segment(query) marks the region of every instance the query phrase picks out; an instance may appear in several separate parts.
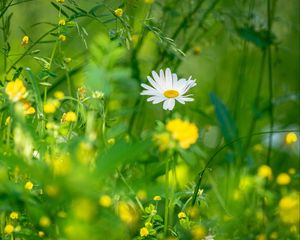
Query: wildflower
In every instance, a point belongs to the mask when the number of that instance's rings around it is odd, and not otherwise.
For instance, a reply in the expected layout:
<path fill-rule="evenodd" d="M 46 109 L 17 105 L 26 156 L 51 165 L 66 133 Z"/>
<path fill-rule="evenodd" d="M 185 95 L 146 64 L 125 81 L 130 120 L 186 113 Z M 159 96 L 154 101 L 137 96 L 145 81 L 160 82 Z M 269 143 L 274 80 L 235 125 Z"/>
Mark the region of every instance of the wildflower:
<path fill-rule="evenodd" d="M 166 128 L 171 134 L 173 139 L 177 140 L 179 143 L 180 147 L 184 149 L 188 149 L 192 144 L 196 143 L 197 140 L 199 135 L 198 134 L 198 130 L 197 126 L 193 123 L 176 118 L 176 119 L 171 120 L 167 123 Z"/>
<path fill-rule="evenodd" d="M 111 206 L 112 205 L 112 201 L 111 197 L 107 195 L 104 195 L 100 197 L 99 200 L 99 204 L 104 207 L 108 207 L 107 208 Z"/>
<path fill-rule="evenodd" d="M 44 112 L 49 114 L 54 113 L 57 109 L 58 105 L 59 104 L 54 101 L 49 101 L 45 103 L 43 107 Z"/>
<path fill-rule="evenodd" d="M 41 238 L 45 236 L 45 233 L 43 231 L 39 231 L 38 234 L 39 237 Z"/>
<path fill-rule="evenodd" d="M 25 189 L 28 190 L 32 190 L 33 186 L 33 183 L 31 181 L 27 181 L 24 186 Z"/>
<path fill-rule="evenodd" d="M 118 8 L 115 10 L 114 11 L 115 16 L 120 17 L 124 16 L 123 15 L 123 9 L 122 8 Z"/>
<path fill-rule="evenodd" d="M 178 215 L 178 218 L 181 219 L 186 218 L 187 217 L 185 213 L 184 212 L 180 212 Z"/>
<path fill-rule="evenodd" d="M 276 181 L 279 185 L 288 185 L 290 183 L 291 179 L 291 177 L 286 173 L 281 173 L 277 176 Z"/>
<path fill-rule="evenodd" d="M 9 234 L 13 233 L 14 231 L 14 226 L 10 224 L 7 224 L 4 228 L 4 233 Z"/>
<path fill-rule="evenodd" d="M 147 95 L 152 96 L 147 99 L 147 101 L 152 101 L 153 104 L 157 104 L 163 101 L 163 110 L 171 110 L 174 108 L 176 100 L 182 104 L 186 104 L 184 103 L 187 102 L 193 101 L 193 98 L 188 97 L 191 95 L 185 95 L 190 88 L 196 86 L 196 80 L 191 80 L 191 76 L 188 80 L 184 79 L 178 80 L 177 74 L 170 72 L 172 71 L 168 68 L 164 71 L 160 69 L 160 76 L 154 71 L 152 71 L 152 77 L 148 76 L 147 78 L 152 86 L 144 84 L 140 84 L 145 90 L 141 91 L 141 95 Z"/>
<path fill-rule="evenodd" d="M 300 203 L 299 193 L 293 193 L 280 199 L 279 204 L 279 214 L 281 219 L 284 223 L 291 224 L 295 224 L 299 223 L 300 215 L 299 213 Z"/>
<path fill-rule="evenodd" d="M 139 190 L 136 195 L 137 195 L 137 197 L 141 200 L 146 200 L 147 198 L 147 192 L 143 190 Z"/>
<path fill-rule="evenodd" d="M 95 206 L 93 202 L 87 198 L 80 198 L 78 199 L 77 199 L 73 202 L 72 207 L 74 215 L 79 219 L 85 221 L 89 221 L 94 216 L 95 210 Z"/>
<path fill-rule="evenodd" d="M 204 237 L 206 233 L 205 229 L 201 226 L 199 225 L 197 225 L 193 227 L 191 231 L 193 238 L 193 239 L 198 240 L 202 240 Z"/>
<path fill-rule="evenodd" d="M 12 102 L 16 102 L 20 100 L 25 98 L 27 95 L 26 87 L 24 85 L 22 81 L 23 80 L 17 79 L 14 81 L 10 81 L 7 85 L 5 89 L 5 91 L 9 98 Z"/>
<path fill-rule="evenodd" d="M 154 135 L 153 139 L 157 144 L 159 147 L 159 151 L 163 152 L 164 151 L 168 149 L 172 148 L 172 144 L 170 135 L 168 133 L 164 132 L 165 133 L 159 133 Z"/>
<path fill-rule="evenodd" d="M 19 215 L 17 212 L 14 211 L 10 213 L 10 218 L 13 219 L 18 219 Z"/>
<path fill-rule="evenodd" d="M 70 112 L 64 113 L 61 120 L 62 124 L 64 122 L 76 122 L 77 118 L 76 113 L 71 111 Z"/>
<path fill-rule="evenodd" d="M 45 192 L 46 192 L 48 196 L 52 197 L 56 197 L 57 196 L 59 192 L 59 188 L 57 186 L 53 185 L 47 185 L 45 188 Z"/>
<path fill-rule="evenodd" d="M 286 134 L 285 139 L 285 143 L 289 145 L 294 143 L 297 142 L 298 138 L 297 134 L 293 132 L 290 132 Z"/>
<path fill-rule="evenodd" d="M 85 98 L 86 94 L 86 89 L 83 85 L 81 88 L 80 86 L 77 90 L 79 99 L 82 100 Z"/>
<path fill-rule="evenodd" d="M 58 37 L 58 39 L 62 42 L 66 41 L 66 36 L 62 34 L 61 33 Z"/>
<path fill-rule="evenodd" d="M 56 2 L 61 3 L 61 4 L 65 2 L 64 0 L 56 0 Z"/>
<path fill-rule="evenodd" d="M 104 95 L 104 93 L 99 91 L 96 91 L 92 93 L 92 97 L 98 99 L 103 99 Z"/>
<path fill-rule="evenodd" d="M 10 124 L 11 122 L 11 118 L 12 117 L 8 116 L 5 121 L 5 124 L 6 126 Z"/>
<path fill-rule="evenodd" d="M 263 165 L 259 167 L 258 172 L 257 174 L 259 174 L 257 175 L 263 178 L 268 178 L 270 181 L 272 178 L 272 170 L 269 166 L 265 165 Z"/>
<path fill-rule="evenodd" d="M 39 225 L 42 227 L 49 227 L 51 223 L 51 220 L 46 216 L 42 216 L 39 221 Z"/>
<path fill-rule="evenodd" d="M 21 43 L 22 46 L 28 45 L 29 41 L 29 37 L 26 35 L 24 36 L 23 37 Z"/>
<path fill-rule="evenodd" d="M 65 19 L 60 19 L 58 23 L 59 26 L 65 26 L 66 22 Z"/>
<path fill-rule="evenodd" d="M 107 142 L 110 146 L 111 145 L 115 144 L 116 141 L 115 138 L 111 138 L 107 140 Z"/>
<path fill-rule="evenodd" d="M 288 171 L 288 172 L 290 175 L 294 175 L 296 172 L 295 168 L 290 168 Z"/>
<path fill-rule="evenodd" d="M 134 208 L 129 204 L 125 202 L 120 202 L 117 207 L 117 211 L 119 216 L 122 221 L 129 225 L 130 225 L 136 222 L 137 218 L 137 214 Z"/>
<path fill-rule="evenodd" d="M 161 199 L 161 197 L 157 195 L 153 197 L 153 200 L 156 201 L 160 201 Z"/>
<path fill-rule="evenodd" d="M 65 96 L 63 91 L 55 91 L 54 93 L 54 97 L 59 100 L 62 100 L 64 97 Z"/>
<path fill-rule="evenodd" d="M 193 49 L 193 54 L 195 55 L 199 55 L 201 52 L 201 48 L 199 46 L 195 46 Z"/>
<path fill-rule="evenodd" d="M 35 113 L 36 111 L 34 107 L 33 108 L 29 102 L 24 102 L 23 105 L 24 111 L 24 115 L 31 115 Z"/>
<path fill-rule="evenodd" d="M 67 58 L 64 58 L 64 62 L 67 64 L 71 62 L 72 60 L 73 59 L 69 57 L 65 57 Z"/>
<path fill-rule="evenodd" d="M 140 236 L 143 237 L 147 237 L 149 234 L 149 232 L 147 228 L 145 227 L 144 227 L 140 229 Z"/>
<path fill-rule="evenodd" d="M 266 234 L 260 234 L 256 236 L 256 240 L 266 240 L 267 239 L 265 235 Z"/>

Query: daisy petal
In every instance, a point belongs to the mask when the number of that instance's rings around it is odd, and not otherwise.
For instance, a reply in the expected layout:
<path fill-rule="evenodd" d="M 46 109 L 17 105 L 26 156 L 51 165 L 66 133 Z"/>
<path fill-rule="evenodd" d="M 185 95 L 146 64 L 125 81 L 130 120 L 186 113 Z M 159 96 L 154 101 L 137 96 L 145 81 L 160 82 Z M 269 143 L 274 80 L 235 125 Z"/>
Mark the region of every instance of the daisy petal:
<path fill-rule="evenodd" d="M 169 99 L 168 109 L 171 110 L 174 108 L 175 104 L 175 99 Z"/>
<path fill-rule="evenodd" d="M 172 89 L 173 85 L 172 87 L 173 84 L 172 83 L 172 74 L 170 69 L 168 67 L 165 72 L 166 87 L 170 89 Z"/>
<path fill-rule="evenodd" d="M 165 100 L 163 104 L 163 108 L 164 110 L 168 110 L 169 103 L 169 99 Z"/>

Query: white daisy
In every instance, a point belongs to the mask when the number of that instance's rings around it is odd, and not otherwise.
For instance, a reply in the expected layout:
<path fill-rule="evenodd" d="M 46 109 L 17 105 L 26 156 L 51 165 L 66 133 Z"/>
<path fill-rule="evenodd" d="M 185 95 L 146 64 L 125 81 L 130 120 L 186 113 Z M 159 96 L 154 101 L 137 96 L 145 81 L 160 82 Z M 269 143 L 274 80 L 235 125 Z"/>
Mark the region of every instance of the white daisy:
<path fill-rule="evenodd" d="M 146 100 L 155 104 L 163 102 L 163 110 L 172 110 L 175 105 L 175 99 L 182 104 L 185 104 L 185 102 L 189 102 L 195 100 L 189 96 L 192 95 L 185 95 L 190 88 L 196 86 L 196 81 L 191 79 L 191 76 L 188 80 L 184 79 L 178 79 L 177 74 L 170 72 L 172 71 L 168 68 L 164 71 L 160 70 L 159 74 L 152 70 L 152 76 L 146 76 L 151 86 L 144 84 L 140 84 L 145 90 L 141 91 L 141 95 L 145 95 L 152 96 Z"/>

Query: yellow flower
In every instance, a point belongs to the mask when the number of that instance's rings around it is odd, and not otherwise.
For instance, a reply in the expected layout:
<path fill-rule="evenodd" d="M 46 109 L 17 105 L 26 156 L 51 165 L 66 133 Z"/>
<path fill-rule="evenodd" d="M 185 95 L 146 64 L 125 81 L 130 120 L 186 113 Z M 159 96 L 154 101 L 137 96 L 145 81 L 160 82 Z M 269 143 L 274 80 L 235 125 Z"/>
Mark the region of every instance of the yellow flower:
<path fill-rule="evenodd" d="M 140 235 L 141 237 L 145 237 L 149 235 L 149 232 L 147 228 L 145 227 L 144 227 L 140 229 Z"/>
<path fill-rule="evenodd" d="M 59 106 L 53 101 L 48 101 L 50 102 L 46 102 L 43 107 L 44 112 L 49 114 L 53 113 L 57 110 L 57 106 Z"/>
<path fill-rule="evenodd" d="M 256 240 L 266 240 L 267 239 L 265 235 L 266 234 L 260 234 L 256 236 Z"/>
<path fill-rule="evenodd" d="M 196 143 L 196 142 L 198 138 L 198 130 L 197 126 L 193 123 L 176 118 L 176 119 L 171 120 L 167 123 L 166 128 L 171 134 L 173 138 L 179 142 L 180 147 L 184 149 L 188 149 L 192 144 Z"/>
<path fill-rule="evenodd" d="M 276 181 L 279 185 L 288 185 L 290 183 L 291 179 L 291 177 L 286 173 L 281 173 L 277 176 Z"/>
<path fill-rule="evenodd" d="M 26 35 L 24 36 L 23 37 L 21 43 L 22 46 L 28 45 L 29 41 L 29 37 Z"/>
<path fill-rule="evenodd" d="M 290 144 L 296 143 L 298 139 L 298 138 L 297 134 L 293 132 L 290 132 L 286 134 L 285 139 L 285 143 L 289 145 Z"/>
<path fill-rule="evenodd" d="M 117 207 L 117 211 L 119 216 L 122 221 L 129 225 L 131 225 L 135 223 L 138 218 L 138 215 L 134 208 L 129 204 L 125 202 L 120 202 Z"/>
<path fill-rule="evenodd" d="M 62 34 L 61 33 L 58 37 L 59 40 L 63 42 L 66 41 L 66 36 Z"/>
<path fill-rule="evenodd" d="M 193 49 L 193 54 L 195 55 L 199 55 L 201 52 L 201 48 L 199 46 L 195 46 Z"/>
<path fill-rule="evenodd" d="M 56 0 L 56 2 L 61 3 L 61 4 L 65 2 L 64 0 Z"/>
<path fill-rule="evenodd" d="M 165 132 L 166 133 L 159 133 L 154 135 L 153 139 L 155 143 L 159 146 L 159 151 L 163 152 L 164 151 L 168 149 L 171 149 L 172 148 L 172 144 L 170 134 Z"/>
<path fill-rule="evenodd" d="M 160 201 L 161 199 L 161 197 L 157 195 L 153 197 L 153 200 L 156 201 Z"/>
<path fill-rule="evenodd" d="M 193 240 L 202 240 L 205 236 L 206 232 L 204 228 L 202 226 L 198 225 L 197 225 L 193 227 L 191 231 L 193 238 Z"/>
<path fill-rule="evenodd" d="M 272 178 L 272 170 L 269 166 L 265 165 L 261 165 L 258 170 L 258 174 L 257 172 L 258 176 L 259 176 L 263 178 L 268 178 L 270 181 Z"/>
<path fill-rule="evenodd" d="M 64 96 L 64 92 L 60 91 L 55 91 L 54 93 L 54 97 L 59 100 L 62 100 L 63 99 L 65 95 Z"/>
<path fill-rule="evenodd" d="M 60 19 L 58 23 L 58 25 L 63 26 L 67 23 L 66 22 L 65 19 Z"/>
<path fill-rule="evenodd" d="M 11 118 L 12 117 L 8 116 L 5 121 L 5 124 L 6 126 L 10 124 L 11 122 Z"/>
<path fill-rule="evenodd" d="M 290 168 L 288 171 L 290 175 L 294 175 L 296 172 L 295 168 Z"/>
<path fill-rule="evenodd" d="M 73 202 L 72 207 L 74 215 L 80 220 L 87 221 L 91 220 L 95 213 L 96 207 L 92 201 L 90 199 L 86 198 L 80 198 L 78 199 L 77 199 Z"/>
<path fill-rule="evenodd" d="M 284 223 L 291 224 L 295 224 L 299 223 L 300 216 L 299 212 L 300 204 L 300 200 L 299 193 L 293 193 L 280 199 L 279 204 L 279 214 L 281 219 Z"/>
<path fill-rule="evenodd" d="M 13 219 L 18 219 L 19 215 L 17 212 L 14 211 L 10 213 L 10 218 Z"/>
<path fill-rule="evenodd" d="M 139 190 L 136 195 L 137 195 L 137 197 L 141 200 L 146 200 L 147 198 L 147 192 L 143 190 Z"/>
<path fill-rule="evenodd" d="M 39 221 L 39 225 L 42 227 L 49 227 L 51 224 L 51 220 L 46 216 L 42 216 Z"/>
<path fill-rule="evenodd" d="M 7 224 L 4 229 L 4 233 L 9 234 L 13 233 L 14 229 L 14 226 L 10 224 Z"/>
<path fill-rule="evenodd" d="M 32 190 L 33 186 L 33 183 L 31 181 L 27 181 L 24 186 L 25 189 L 28 190 Z"/>
<path fill-rule="evenodd" d="M 111 138 L 107 140 L 107 142 L 110 146 L 111 145 L 115 144 L 116 141 L 115 138 Z"/>
<path fill-rule="evenodd" d="M 52 197 L 56 197 L 57 196 L 59 192 L 59 188 L 55 185 L 47 185 L 45 188 L 45 192 L 46 192 L 48 196 Z"/>
<path fill-rule="evenodd" d="M 31 115 L 35 113 L 36 111 L 34 107 L 32 107 L 30 103 L 26 101 L 23 103 L 24 113 L 24 115 Z"/>
<path fill-rule="evenodd" d="M 107 208 L 111 206 L 112 205 L 112 201 L 111 197 L 107 195 L 104 195 L 100 197 L 99 200 L 99 204 L 104 207 L 108 207 Z"/>
<path fill-rule="evenodd" d="M 71 111 L 70 112 L 64 113 L 61 120 L 62 124 L 64 122 L 76 122 L 77 118 L 76 113 Z"/>
<path fill-rule="evenodd" d="M 38 236 L 42 238 L 43 236 L 44 238 L 45 234 L 43 231 L 39 231 L 38 234 Z"/>
<path fill-rule="evenodd" d="M 151 4 L 155 1 L 153 0 L 144 0 L 144 3 L 149 4 Z"/>
<path fill-rule="evenodd" d="M 116 8 L 118 9 L 114 10 L 114 14 L 118 17 L 122 17 L 123 13 L 123 9 L 121 8 Z"/>
<path fill-rule="evenodd" d="M 22 81 L 23 80 L 17 79 L 14 81 L 10 81 L 7 85 L 5 89 L 5 91 L 9 98 L 12 102 L 16 102 L 20 100 L 25 98 L 27 95 L 26 87 L 24 85 Z"/>
<path fill-rule="evenodd" d="M 179 220 L 180 219 L 185 218 L 187 217 L 185 213 L 184 212 L 180 212 L 178 215 Z"/>

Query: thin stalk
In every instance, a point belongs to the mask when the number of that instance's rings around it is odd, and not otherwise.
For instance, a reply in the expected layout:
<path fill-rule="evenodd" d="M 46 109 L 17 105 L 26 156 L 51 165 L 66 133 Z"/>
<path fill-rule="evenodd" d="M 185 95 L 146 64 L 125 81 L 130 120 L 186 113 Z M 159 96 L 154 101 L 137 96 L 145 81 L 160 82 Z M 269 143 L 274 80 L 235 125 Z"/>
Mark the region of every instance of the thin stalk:
<path fill-rule="evenodd" d="M 164 234 L 166 237 L 168 233 L 168 229 L 169 221 L 168 223 L 169 217 L 169 156 L 168 156 L 166 161 L 165 176 L 166 187 L 165 191 L 165 214 L 164 221 L 165 219 L 164 226 Z"/>

